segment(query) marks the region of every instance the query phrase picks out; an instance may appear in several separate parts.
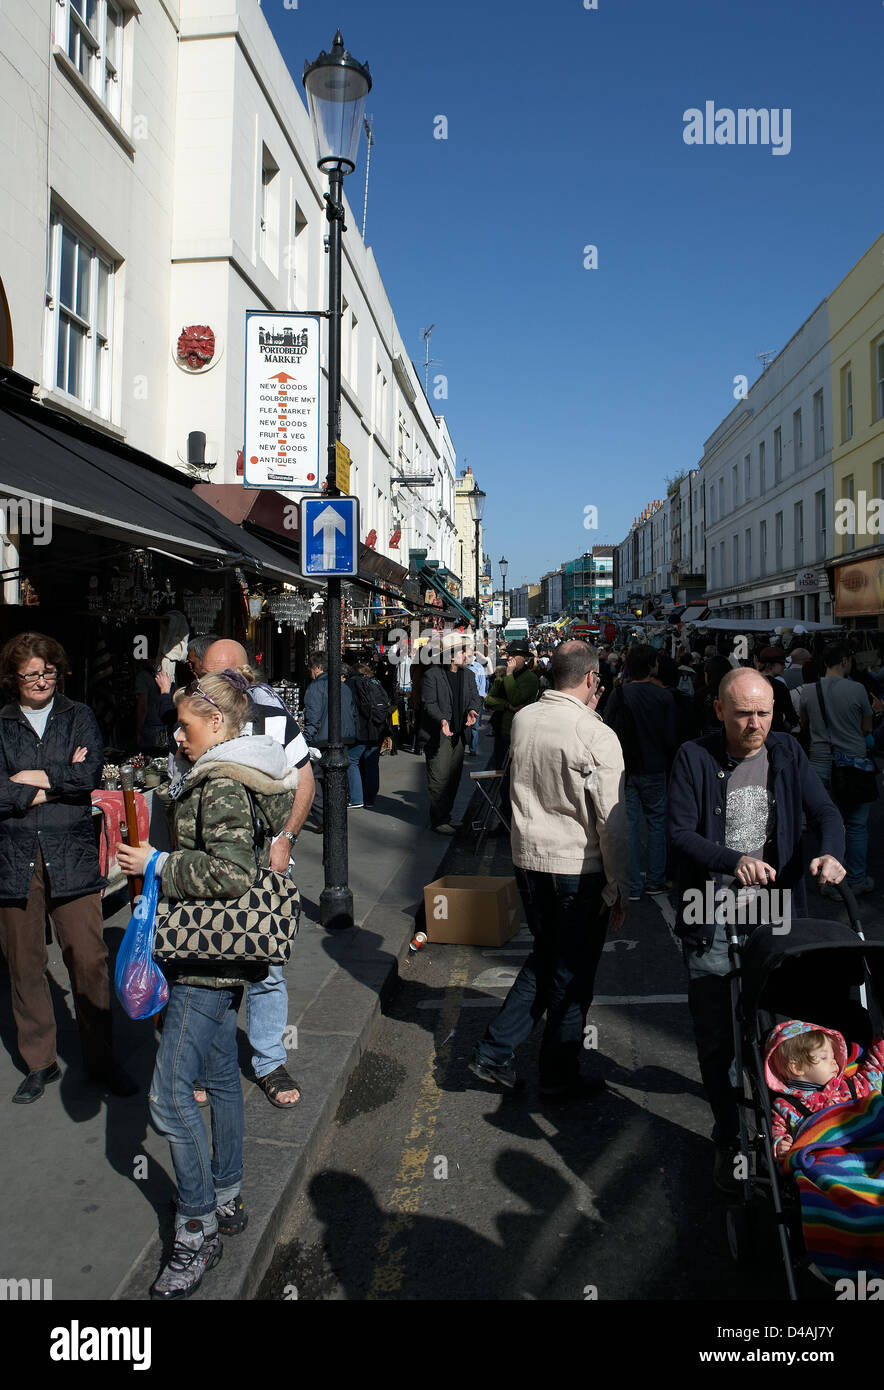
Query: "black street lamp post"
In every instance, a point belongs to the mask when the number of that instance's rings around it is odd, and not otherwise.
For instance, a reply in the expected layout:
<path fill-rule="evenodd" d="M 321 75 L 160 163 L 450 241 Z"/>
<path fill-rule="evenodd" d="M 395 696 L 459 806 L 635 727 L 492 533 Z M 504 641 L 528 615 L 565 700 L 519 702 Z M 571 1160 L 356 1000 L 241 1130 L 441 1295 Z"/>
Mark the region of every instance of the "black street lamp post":
<path fill-rule="evenodd" d="M 480 527 L 483 514 L 485 501 L 487 494 L 476 486 L 469 494 L 469 502 L 471 514 L 475 527 L 475 577 L 476 591 L 475 628 L 477 632 L 481 621 L 480 583 L 480 559 L 481 555 L 480 538 Z"/>
<path fill-rule="evenodd" d="M 323 51 L 313 63 L 305 63 L 303 82 L 307 94 L 319 169 L 329 176 L 329 191 L 325 196 L 329 233 L 327 247 L 329 258 L 328 359 L 328 436 L 326 496 L 341 496 L 337 483 L 337 444 L 340 434 L 341 346 L 342 291 L 341 287 L 342 233 L 345 229 L 342 196 L 342 176 L 354 171 L 366 97 L 372 86 L 368 66 L 357 62 L 345 49 L 340 30 L 336 31 L 330 54 Z M 348 756 L 342 741 L 341 646 L 341 578 L 327 579 L 328 745 L 323 757 L 325 773 L 324 858 L 325 886 L 320 897 L 320 922 L 331 930 L 353 926 L 353 898 L 348 882 L 347 789 Z"/>
<path fill-rule="evenodd" d="M 502 579 L 502 613 L 503 621 L 502 626 L 506 627 L 507 616 L 506 607 L 506 580 L 508 569 L 508 562 L 504 556 L 498 561 Z"/>

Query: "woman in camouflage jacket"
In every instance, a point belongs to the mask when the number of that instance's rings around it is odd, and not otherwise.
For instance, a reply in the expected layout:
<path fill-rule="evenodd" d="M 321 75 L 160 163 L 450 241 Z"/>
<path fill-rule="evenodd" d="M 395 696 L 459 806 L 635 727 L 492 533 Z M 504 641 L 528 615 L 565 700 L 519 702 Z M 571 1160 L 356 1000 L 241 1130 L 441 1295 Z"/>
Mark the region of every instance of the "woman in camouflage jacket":
<path fill-rule="evenodd" d="M 175 1245 L 171 1258 L 151 1290 L 151 1297 L 166 1300 L 189 1296 L 221 1256 L 220 1233 L 239 1234 L 247 1223 L 241 1196 L 244 1111 L 236 1042 L 237 1015 L 244 984 L 264 976 L 267 966 L 225 964 L 165 969 L 171 990 L 150 1093 L 151 1115 L 158 1130 L 169 1138 L 178 1187 Z M 170 899 L 238 898 L 253 882 L 256 865 L 250 796 L 266 832 L 260 863 L 267 867 L 271 837 L 284 829 L 300 773 L 287 767 L 283 747 L 267 735 L 241 736 L 240 731 L 248 716 L 247 681 L 239 672 L 227 671 L 203 677 L 175 695 L 179 723 L 174 736 L 192 767 L 169 788 L 174 849 L 154 862 L 164 896 Z M 120 848 L 117 860 L 126 873 L 141 874 L 154 849 L 148 846 Z M 192 1090 L 198 1076 L 204 1083 L 212 1109 L 212 1153 Z"/>

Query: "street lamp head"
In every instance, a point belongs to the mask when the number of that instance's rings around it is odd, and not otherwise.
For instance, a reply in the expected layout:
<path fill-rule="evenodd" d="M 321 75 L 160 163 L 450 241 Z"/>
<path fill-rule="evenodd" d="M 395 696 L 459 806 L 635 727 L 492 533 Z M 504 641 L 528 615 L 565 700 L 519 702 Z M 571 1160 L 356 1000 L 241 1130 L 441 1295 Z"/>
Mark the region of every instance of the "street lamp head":
<path fill-rule="evenodd" d="M 508 562 L 505 557 L 502 557 L 498 563 L 502 578 L 505 580 L 508 572 Z"/>
<path fill-rule="evenodd" d="M 372 86 L 368 65 L 360 63 L 345 50 L 341 32 L 337 30 L 330 53 L 323 51 L 313 63 L 305 63 L 303 82 L 307 94 L 320 171 L 327 172 L 336 169 L 345 174 L 352 172 L 355 165 L 366 97 Z"/>
<path fill-rule="evenodd" d="M 478 488 L 474 488 L 468 495 L 472 520 L 479 523 L 482 519 L 485 501 L 487 494 Z"/>

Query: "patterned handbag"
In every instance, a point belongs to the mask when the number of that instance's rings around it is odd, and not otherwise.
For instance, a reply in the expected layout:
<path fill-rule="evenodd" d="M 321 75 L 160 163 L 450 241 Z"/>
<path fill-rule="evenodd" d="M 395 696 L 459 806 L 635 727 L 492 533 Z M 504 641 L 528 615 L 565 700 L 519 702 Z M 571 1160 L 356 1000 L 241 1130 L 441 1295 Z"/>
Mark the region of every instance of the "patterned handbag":
<path fill-rule="evenodd" d="M 251 793 L 247 790 L 253 828 L 256 874 L 253 884 L 238 898 L 172 900 L 161 897 L 157 906 L 153 955 L 162 962 L 232 962 L 286 964 L 299 927 L 300 899 L 298 888 L 287 875 L 259 865 L 265 833 L 257 817 Z M 198 806 L 196 840 L 200 840 L 200 810 Z"/>

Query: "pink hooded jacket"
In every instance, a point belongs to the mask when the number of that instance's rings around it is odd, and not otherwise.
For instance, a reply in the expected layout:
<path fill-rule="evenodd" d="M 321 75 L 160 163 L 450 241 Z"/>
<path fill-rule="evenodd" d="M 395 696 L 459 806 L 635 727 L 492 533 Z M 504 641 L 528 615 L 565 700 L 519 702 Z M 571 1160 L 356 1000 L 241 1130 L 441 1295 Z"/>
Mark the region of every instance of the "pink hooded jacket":
<path fill-rule="evenodd" d="M 839 1032 L 811 1023 L 792 1020 L 779 1024 L 770 1035 L 765 1054 L 765 1078 L 772 1100 L 772 1135 L 774 1143 L 793 1134 L 809 1112 L 815 1113 L 839 1103 L 865 1097 L 884 1088 L 884 1038 L 876 1038 L 865 1055 L 857 1044 L 851 1044 L 849 1052 L 844 1038 Z M 771 1068 L 772 1055 L 784 1040 L 810 1031 L 820 1031 L 831 1039 L 835 1060 L 840 1070 L 823 1088 L 812 1090 L 782 1080 Z"/>

